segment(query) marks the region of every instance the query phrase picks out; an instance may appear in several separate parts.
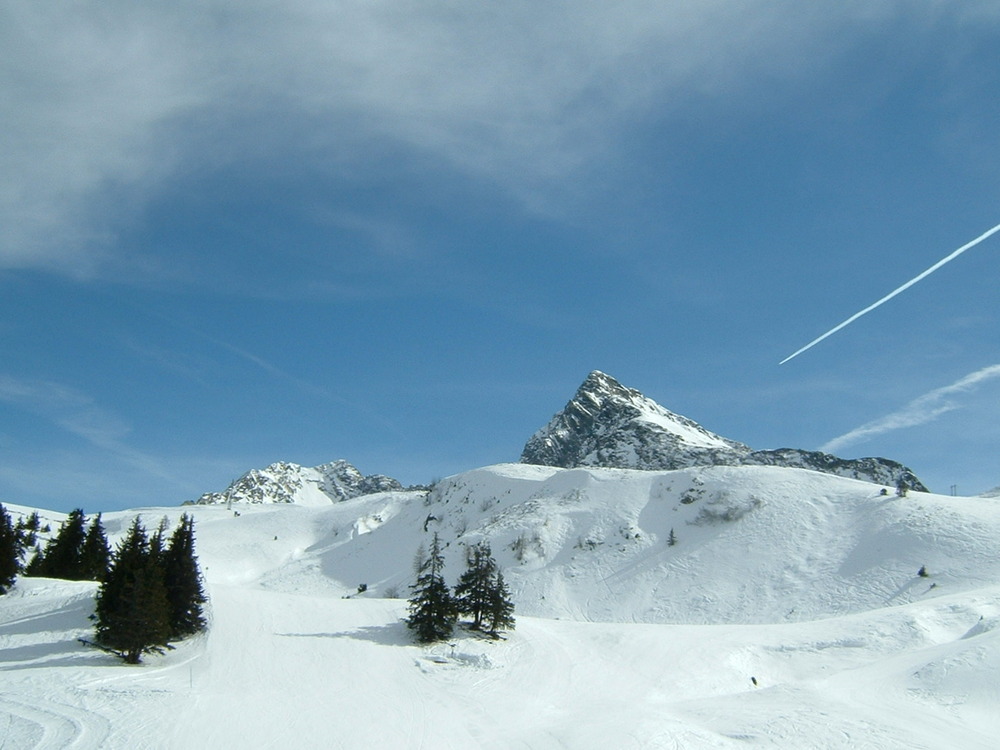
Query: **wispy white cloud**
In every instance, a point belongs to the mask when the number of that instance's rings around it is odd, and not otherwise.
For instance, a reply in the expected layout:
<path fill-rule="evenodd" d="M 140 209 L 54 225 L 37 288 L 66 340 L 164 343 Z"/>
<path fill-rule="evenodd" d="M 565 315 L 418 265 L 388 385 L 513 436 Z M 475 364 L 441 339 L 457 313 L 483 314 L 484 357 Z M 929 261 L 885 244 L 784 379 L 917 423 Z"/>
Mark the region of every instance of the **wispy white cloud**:
<path fill-rule="evenodd" d="M 219 339 L 204 332 L 185 326 L 192 333 L 238 357 L 278 380 L 287 383 L 306 395 L 328 403 L 333 403 L 362 415 L 368 420 L 379 424 L 401 437 L 403 436 L 394 422 L 356 399 L 351 399 L 330 388 L 318 385 L 299 376 L 248 350 Z"/>
<path fill-rule="evenodd" d="M 292 145 L 315 156 L 314 165 L 343 175 L 398 148 L 501 186 L 526 204 L 542 208 L 556 191 L 573 190 L 596 162 L 608 159 L 623 122 L 649 114 L 661 119 L 692 104 L 691 97 L 741 92 L 749 78 L 784 79 L 822 68 L 824 56 L 841 47 L 844 30 L 904 15 L 941 13 L 916 0 L 878 11 L 862 1 L 821 6 L 785 0 L 735 4 L 721 0 L 633 0 L 612 4 L 588 0 L 567 5 L 524 2 L 473 4 L 442 0 L 417 3 L 362 0 L 292 0 L 279 4 L 226 0 L 203 3 L 164 2 L 9 0 L 0 11 L 0 124 L 5 143 L 0 153 L 0 268 L 39 267 L 82 275 L 94 273 L 114 244 L 114 237 L 177 172 L 251 160 Z"/>
<path fill-rule="evenodd" d="M 113 456 L 147 475 L 180 484 L 178 475 L 156 457 L 136 449 L 125 441 L 132 429 L 124 420 L 97 404 L 91 397 L 76 389 L 62 384 L 46 381 L 31 381 L 0 375 L 0 401 L 40 416 L 89 445 Z"/>
<path fill-rule="evenodd" d="M 1000 376 L 1000 364 L 983 368 L 964 377 L 952 384 L 932 391 L 913 400 L 902 409 L 861 426 L 829 441 L 821 447 L 822 451 L 833 453 L 848 445 L 896 430 L 920 425 L 932 421 L 943 414 L 962 407 L 956 398 L 970 393 L 983 383 Z"/>

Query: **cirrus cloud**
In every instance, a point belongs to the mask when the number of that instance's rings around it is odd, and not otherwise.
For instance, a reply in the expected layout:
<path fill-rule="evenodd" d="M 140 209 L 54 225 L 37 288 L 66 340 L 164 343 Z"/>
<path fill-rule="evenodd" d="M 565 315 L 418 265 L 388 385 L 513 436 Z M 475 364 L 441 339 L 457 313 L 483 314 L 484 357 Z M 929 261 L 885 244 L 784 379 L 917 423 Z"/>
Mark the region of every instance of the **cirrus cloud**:
<path fill-rule="evenodd" d="M 865 424 L 829 441 L 819 449 L 825 452 L 833 453 L 846 446 L 896 430 L 925 424 L 948 412 L 960 408 L 960 404 L 954 398 L 969 393 L 988 380 L 1000 377 L 1000 364 L 995 364 L 978 370 L 949 385 L 934 390 L 915 399 L 901 409 L 883 417 Z"/>
<path fill-rule="evenodd" d="M 349 176 L 377 156 L 400 149 L 500 187 L 527 206 L 539 209 L 555 194 L 584 188 L 588 168 L 612 156 L 617 132 L 637 118 L 661 119 L 695 105 L 698 98 L 740 93 L 752 79 L 780 81 L 822 68 L 824 57 L 843 47 L 843 30 L 916 17 L 933 20 L 945 12 L 935 3 L 902 2 L 874 10 L 869 3 L 851 2 L 820 8 L 787 0 L 768 0 L 736 5 L 719 0 L 564 4 L 513 3 L 472 5 L 446 0 L 400 2 L 292 0 L 281 5 L 262 1 L 162 2 L 11 0 L 0 13 L 0 94 L 7 103 L 0 116 L 6 146 L 0 152 L 0 268 L 38 268 L 87 277 L 111 255 L 122 264 L 116 237 L 179 172 L 251 161 L 278 149 L 302 149 L 322 168 Z M 966 6 L 962 14 L 981 14 L 977 6 Z"/>

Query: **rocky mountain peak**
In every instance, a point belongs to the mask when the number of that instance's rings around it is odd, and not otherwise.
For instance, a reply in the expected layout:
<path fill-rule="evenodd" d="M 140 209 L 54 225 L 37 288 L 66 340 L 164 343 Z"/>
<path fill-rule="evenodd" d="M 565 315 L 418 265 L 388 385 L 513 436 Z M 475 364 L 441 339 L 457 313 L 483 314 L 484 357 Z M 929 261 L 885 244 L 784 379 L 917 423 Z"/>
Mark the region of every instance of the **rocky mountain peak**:
<path fill-rule="evenodd" d="M 567 468 L 577 466 L 603 466 L 646 469 L 676 469 L 701 463 L 716 464 L 723 455 L 750 453 L 749 447 L 710 432 L 692 420 L 667 410 L 635 389 L 628 388 L 609 375 L 595 370 L 590 373 L 568 404 L 528 441 L 521 456 L 521 462 Z"/>
<path fill-rule="evenodd" d="M 348 462 L 342 459 L 311 468 L 288 462 L 276 462 L 263 469 L 252 469 L 229 485 L 225 491 L 206 493 L 197 500 L 195 504 L 264 503 L 293 503 L 316 505 L 343 501 L 378 492 L 403 490 L 402 485 L 397 480 L 381 475 L 362 475 L 360 471 Z"/>
<path fill-rule="evenodd" d="M 649 470 L 672 470 L 697 466 L 728 465 L 769 465 L 802 468 L 894 486 L 902 482 L 910 489 L 927 491 L 910 469 L 894 461 L 880 458 L 843 459 L 824 453 L 786 448 L 775 450 L 754 451 L 745 444 L 712 433 L 691 419 L 671 412 L 636 390 L 625 386 L 603 372 L 595 371 L 590 373 L 567 405 L 527 441 L 521 456 L 522 463 L 569 468 L 587 466 Z"/>

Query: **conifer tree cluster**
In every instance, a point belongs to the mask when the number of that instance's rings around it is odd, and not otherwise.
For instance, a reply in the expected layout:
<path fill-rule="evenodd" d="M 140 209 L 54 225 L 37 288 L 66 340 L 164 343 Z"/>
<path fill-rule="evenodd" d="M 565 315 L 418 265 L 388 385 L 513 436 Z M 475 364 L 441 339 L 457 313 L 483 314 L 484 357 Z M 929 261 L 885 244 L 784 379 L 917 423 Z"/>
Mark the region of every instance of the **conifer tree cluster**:
<path fill-rule="evenodd" d="M 498 637 L 498 631 L 514 629 L 513 605 L 502 574 L 494 559 L 488 542 L 482 542 L 469 548 L 467 552 L 467 567 L 455 588 L 455 594 L 459 613 L 472 616 L 471 629 L 484 630 L 494 637 Z"/>
<path fill-rule="evenodd" d="M 48 532 L 49 526 L 42 527 L 37 511 L 26 518 L 21 516 L 15 524 L 4 507 L 0 504 L 0 595 L 6 593 L 13 585 L 17 575 L 24 570 L 22 562 L 26 550 L 35 546 L 37 541 L 37 533 L 41 531 Z"/>
<path fill-rule="evenodd" d="M 39 549 L 24 570 L 25 575 L 76 580 L 102 580 L 110 562 L 111 552 L 99 513 L 88 525 L 83 509 L 76 509 L 71 512 L 54 537 L 46 544 L 44 551 Z M 37 530 L 37 513 L 33 515 L 25 527 L 33 534 Z"/>
<path fill-rule="evenodd" d="M 444 565 L 439 538 L 434 534 L 429 554 L 420 556 L 416 583 L 411 587 L 415 593 L 409 601 L 410 615 L 406 621 L 420 643 L 427 643 L 447 639 L 451 634 L 459 615 L 469 615 L 472 619 L 469 628 L 483 631 L 498 639 L 500 631 L 514 629 L 513 604 L 502 574 L 492 556 L 489 544 L 483 541 L 467 550 L 466 569 L 460 578 L 453 594 L 446 584 L 442 573 Z"/>
<path fill-rule="evenodd" d="M 97 595 L 96 610 L 96 644 L 102 648 L 118 655 L 127 663 L 138 664 L 143 654 L 160 652 L 171 641 L 180 639 L 203 630 L 206 625 L 202 606 L 206 600 L 194 550 L 194 520 L 185 513 L 167 543 L 165 521 L 150 538 L 137 516 L 117 547 Z"/>
<path fill-rule="evenodd" d="M 4 507 L 0 504 L 0 595 L 6 593 L 13 584 L 17 575 L 20 571 L 21 565 L 21 557 L 23 546 L 23 538 Z"/>

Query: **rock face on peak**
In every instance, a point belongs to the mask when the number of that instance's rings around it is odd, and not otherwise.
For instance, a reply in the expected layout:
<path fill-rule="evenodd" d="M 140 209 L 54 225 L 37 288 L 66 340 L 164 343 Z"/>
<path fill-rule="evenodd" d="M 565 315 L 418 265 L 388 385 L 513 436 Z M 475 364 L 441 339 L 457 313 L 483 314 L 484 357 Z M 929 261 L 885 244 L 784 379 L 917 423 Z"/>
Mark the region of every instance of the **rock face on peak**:
<path fill-rule="evenodd" d="M 697 466 L 738 465 L 768 465 L 808 469 L 893 486 L 903 482 L 910 490 L 927 491 L 910 469 L 894 461 L 880 458 L 843 459 L 824 453 L 794 449 L 754 451 L 749 446 L 712 433 L 688 418 L 672 413 L 638 391 L 624 386 L 607 374 L 595 370 L 586 379 L 566 407 L 528 440 L 521 455 L 521 463 L 569 468 L 587 466 L 649 470 L 673 470 Z"/>
<path fill-rule="evenodd" d="M 403 490 L 402 485 L 397 480 L 381 475 L 365 476 L 346 460 L 338 460 L 310 468 L 287 462 L 276 462 L 263 469 L 252 469 L 231 484 L 224 492 L 205 493 L 194 503 L 206 504 L 249 503 L 253 504 L 276 503 L 293 503 L 307 505 L 321 505 L 348 500 L 365 495 L 381 492 Z"/>
<path fill-rule="evenodd" d="M 602 372 L 594 371 L 585 380 L 569 403 L 549 423 L 530 438 L 522 453 L 521 462 L 567 468 L 590 466 L 652 470 L 672 470 L 698 465 L 733 464 L 739 457 L 752 452 L 748 446 L 711 433 L 690 419 L 670 412 L 636 390 L 626 387 Z"/>

